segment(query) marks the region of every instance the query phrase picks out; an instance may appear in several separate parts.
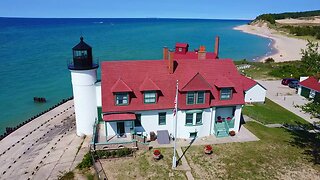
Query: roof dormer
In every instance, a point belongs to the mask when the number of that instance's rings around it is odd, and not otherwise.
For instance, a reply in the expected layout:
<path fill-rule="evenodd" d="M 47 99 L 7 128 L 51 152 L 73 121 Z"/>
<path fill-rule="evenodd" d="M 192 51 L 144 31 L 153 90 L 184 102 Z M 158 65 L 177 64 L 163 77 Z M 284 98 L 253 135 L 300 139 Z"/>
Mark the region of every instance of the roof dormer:
<path fill-rule="evenodd" d="M 188 47 L 190 46 L 186 43 L 176 43 L 175 49 L 175 53 L 180 54 L 186 54 L 188 51 Z"/>

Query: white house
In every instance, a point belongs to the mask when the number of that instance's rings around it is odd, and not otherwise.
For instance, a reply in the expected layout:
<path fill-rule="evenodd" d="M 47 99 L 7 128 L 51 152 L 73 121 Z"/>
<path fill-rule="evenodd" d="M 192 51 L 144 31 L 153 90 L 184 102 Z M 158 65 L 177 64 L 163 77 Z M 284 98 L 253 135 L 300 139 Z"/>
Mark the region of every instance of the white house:
<path fill-rule="evenodd" d="M 248 78 L 244 76 L 242 76 L 242 82 L 245 95 L 245 102 L 248 103 L 263 103 L 265 102 L 266 92 L 266 88 L 264 87 L 260 84 L 252 79 Z"/>
<path fill-rule="evenodd" d="M 75 110 L 77 121 L 77 134 L 94 134 L 94 142 L 105 144 L 113 144 L 129 142 L 135 142 L 137 137 L 152 138 L 161 132 L 167 134 L 168 137 L 173 135 L 174 121 L 173 111 L 176 94 L 176 85 L 178 80 L 177 123 L 177 138 L 192 138 L 213 135 L 220 137 L 229 136 L 230 131 L 238 132 L 240 127 L 241 111 L 245 102 L 264 102 L 266 89 L 254 81 L 241 75 L 231 59 L 218 59 L 218 52 L 219 41 L 217 37 L 214 52 L 207 52 L 204 46 L 194 51 L 188 51 L 189 44 L 183 43 L 177 43 L 174 52 L 170 52 L 167 47 L 163 47 L 163 60 L 115 61 L 107 61 L 101 62 L 101 82 L 97 81 L 96 72 L 98 65 L 92 61 L 92 48 L 84 43 L 82 38 L 80 43 L 73 48 L 74 54 L 73 62 L 68 66 L 71 71 L 75 102 Z M 86 83 L 77 83 L 82 81 Z"/>

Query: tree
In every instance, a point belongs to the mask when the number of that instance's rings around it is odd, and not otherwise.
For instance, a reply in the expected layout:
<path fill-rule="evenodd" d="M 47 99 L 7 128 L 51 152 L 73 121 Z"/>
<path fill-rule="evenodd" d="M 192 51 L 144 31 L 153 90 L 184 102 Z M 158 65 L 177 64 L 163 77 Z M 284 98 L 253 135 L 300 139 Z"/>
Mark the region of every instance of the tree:
<path fill-rule="evenodd" d="M 301 58 L 302 65 L 307 73 L 316 77 L 319 78 L 320 72 L 320 54 L 318 50 L 319 46 L 318 43 L 314 42 L 308 41 L 307 48 L 308 49 L 302 50 L 302 60 Z M 319 117 L 320 115 L 320 101 L 318 96 L 316 96 L 312 101 L 302 106 L 300 106 L 302 110 L 309 113 L 313 116 L 315 117 Z"/>
<path fill-rule="evenodd" d="M 305 70 L 308 74 L 317 75 L 320 73 L 320 54 L 318 50 L 319 46 L 320 45 L 316 42 L 313 42 L 308 40 L 307 47 L 307 49 L 303 50 L 302 48 L 301 52 L 302 56 L 301 62 L 302 60 L 302 65 Z"/>

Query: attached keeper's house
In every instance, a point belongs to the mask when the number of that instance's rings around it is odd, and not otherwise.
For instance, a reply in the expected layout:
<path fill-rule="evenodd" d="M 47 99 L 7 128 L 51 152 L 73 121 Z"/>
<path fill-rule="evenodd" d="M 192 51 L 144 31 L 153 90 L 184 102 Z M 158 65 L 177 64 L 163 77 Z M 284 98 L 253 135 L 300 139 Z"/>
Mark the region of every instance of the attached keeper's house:
<path fill-rule="evenodd" d="M 77 121 L 77 126 L 82 127 L 83 121 L 92 121 L 91 125 L 86 125 L 88 131 L 94 126 L 94 141 L 106 144 L 128 141 L 132 143 L 136 137 L 152 138 L 160 132 L 172 137 L 174 126 L 173 114 L 177 83 L 178 82 L 177 138 L 188 138 L 201 137 L 213 135 L 219 137 L 228 136 L 230 131 L 239 132 L 242 107 L 245 103 L 245 96 L 247 91 L 258 86 L 256 82 L 240 74 L 231 59 L 218 59 L 219 39 L 217 38 L 214 52 L 206 52 L 205 46 L 200 46 L 199 50 L 189 51 L 189 45 L 185 43 L 177 43 L 174 51 L 169 51 L 167 47 L 163 48 L 163 59 L 159 60 L 117 61 L 107 61 L 101 62 L 101 82 L 95 82 L 91 70 L 86 74 L 86 70 L 79 68 L 75 70 L 78 74 L 71 77 L 81 77 L 91 80 L 85 85 L 76 79 L 72 79 L 74 86 L 78 83 L 76 94 L 80 86 L 84 88 L 93 87 L 75 98 L 76 116 L 91 109 L 86 101 L 81 102 L 77 99 L 92 92 L 96 105 L 96 118 L 86 118 L 86 120 Z M 264 101 L 265 89 L 257 87 L 256 93 L 264 97 L 257 100 Z M 255 94 L 250 93 L 251 101 Z M 78 134 L 85 133 L 77 130 Z M 74 67 L 70 70 L 75 73 Z"/>

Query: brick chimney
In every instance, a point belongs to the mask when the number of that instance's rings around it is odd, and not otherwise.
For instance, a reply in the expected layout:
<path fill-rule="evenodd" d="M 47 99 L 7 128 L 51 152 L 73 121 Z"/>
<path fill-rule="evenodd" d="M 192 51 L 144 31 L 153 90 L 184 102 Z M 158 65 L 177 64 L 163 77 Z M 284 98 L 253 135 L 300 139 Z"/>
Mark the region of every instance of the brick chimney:
<path fill-rule="evenodd" d="M 215 41 L 214 53 L 215 53 L 218 60 L 219 56 L 219 36 L 216 36 Z"/>
<path fill-rule="evenodd" d="M 168 60 L 169 52 L 168 47 L 164 46 L 166 47 L 163 47 L 163 58 L 164 60 Z"/>
<path fill-rule="evenodd" d="M 205 46 L 200 46 L 198 53 L 198 58 L 199 60 L 203 60 L 206 59 L 206 50 Z"/>
<path fill-rule="evenodd" d="M 168 70 L 170 74 L 173 74 L 174 72 L 174 51 L 169 51 L 169 55 L 168 66 Z"/>

